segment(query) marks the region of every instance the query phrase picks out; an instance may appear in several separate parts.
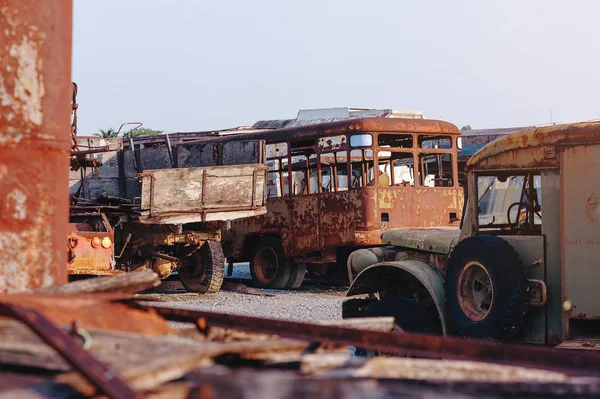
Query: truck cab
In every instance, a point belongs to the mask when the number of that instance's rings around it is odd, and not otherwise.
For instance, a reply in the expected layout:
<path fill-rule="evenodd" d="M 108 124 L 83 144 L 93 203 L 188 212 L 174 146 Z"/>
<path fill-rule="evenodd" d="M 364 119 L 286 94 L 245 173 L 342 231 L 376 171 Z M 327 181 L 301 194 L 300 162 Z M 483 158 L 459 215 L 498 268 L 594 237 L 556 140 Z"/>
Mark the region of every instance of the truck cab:
<path fill-rule="evenodd" d="M 594 172 L 600 160 L 600 123 L 578 123 L 526 129 L 499 139 L 483 147 L 467 163 L 467 197 L 460 227 L 391 229 L 382 234 L 383 247 L 356 251 L 348 259 L 348 273 L 353 281 L 347 295 L 357 297 L 346 301 L 343 306 L 343 317 L 392 315 L 399 330 L 510 340 L 551 345 L 582 346 L 599 334 L 600 304 L 594 300 L 595 287 L 600 286 L 600 177 Z"/>

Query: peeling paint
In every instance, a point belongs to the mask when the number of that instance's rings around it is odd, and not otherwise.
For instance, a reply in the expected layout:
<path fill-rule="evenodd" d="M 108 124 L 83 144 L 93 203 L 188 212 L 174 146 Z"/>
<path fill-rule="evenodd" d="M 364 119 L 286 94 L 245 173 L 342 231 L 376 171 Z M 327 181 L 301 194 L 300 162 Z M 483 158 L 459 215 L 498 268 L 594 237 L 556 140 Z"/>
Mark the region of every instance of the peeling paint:
<path fill-rule="evenodd" d="M 15 110 L 20 111 L 24 120 L 37 126 L 41 125 L 43 117 L 42 106 L 42 99 L 44 95 L 44 91 L 43 78 L 41 74 L 42 64 L 42 60 L 38 58 L 38 49 L 37 44 L 26 37 L 23 37 L 21 44 L 13 44 L 9 51 L 10 56 L 14 57 L 18 62 L 17 75 L 14 84 L 13 101 Z M 12 101 L 7 97 L 6 101 Z M 3 105 L 5 100 L 3 99 Z"/>
<path fill-rule="evenodd" d="M 72 2 L 68 0 L 41 2 L 30 0 L 4 0 L 0 9 L 0 292 L 11 292 L 65 283 L 67 279 L 65 243 L 68 201 L 67 196 L 68 151 L 70 147 L 68 101 L 71 84 L 70 76 L 71 54 L 71 16 Z"/>

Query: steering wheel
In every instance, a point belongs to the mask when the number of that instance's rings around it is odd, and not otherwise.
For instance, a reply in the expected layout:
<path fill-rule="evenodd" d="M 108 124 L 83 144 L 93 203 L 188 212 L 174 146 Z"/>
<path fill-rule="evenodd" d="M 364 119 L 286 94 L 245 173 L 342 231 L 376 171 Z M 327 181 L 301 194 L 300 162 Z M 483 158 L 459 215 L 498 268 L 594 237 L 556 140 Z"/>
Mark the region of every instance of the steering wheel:
<path fill-rule="evenodd" d="M 535 209 L 535 207 L 530 204 L 523 202 L 514 202 L 508 207 L 507 212 L 507 220 L 508 224 L 512 227 L 510 228 L 515 230 L 518 225 L 518 213 L 517 215 L 517 219 L 514 224 L 511 221 L 511 211 L 514 206 L 518 205 L 520 210 L 521 206 L 523 206 L 522 207 L 529 210 L 534 213 L 539 217 L 541 218 L 541 216 Z"/>

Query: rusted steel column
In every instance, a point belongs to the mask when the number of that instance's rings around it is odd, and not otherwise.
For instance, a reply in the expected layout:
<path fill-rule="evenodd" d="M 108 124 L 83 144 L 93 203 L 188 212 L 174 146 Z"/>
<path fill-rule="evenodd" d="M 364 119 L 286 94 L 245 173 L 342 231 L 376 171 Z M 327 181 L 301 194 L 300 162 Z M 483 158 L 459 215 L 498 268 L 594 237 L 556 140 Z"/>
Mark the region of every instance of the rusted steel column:
<path fill-rule="evenodd" d="M 66 227 L 68 220 L 68 166 L 70 139 L 71 52 L 72 42 L 72 0 L 37 1 L 33 0 L 2 0 L 0 4 L 0 293 L 60 284 L 66 282 Z"/>

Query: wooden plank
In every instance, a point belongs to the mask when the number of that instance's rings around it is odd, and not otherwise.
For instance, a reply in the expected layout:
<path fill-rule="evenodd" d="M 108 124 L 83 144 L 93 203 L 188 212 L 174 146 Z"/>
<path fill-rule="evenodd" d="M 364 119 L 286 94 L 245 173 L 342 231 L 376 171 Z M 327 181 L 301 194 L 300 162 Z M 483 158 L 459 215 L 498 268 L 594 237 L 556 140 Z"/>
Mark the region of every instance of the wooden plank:
<path fill-rule="evenodd" d="M 453 360 L 424 359 L 400 357 L 388 357 L 382 356 L 369 358 L 365 357 L 351 357 L 341 354 L 328 354 L 324 355 L 304 355 L 302 359 L 301 373 L 315 375 L 325 375 L 333 377 L 346 377 L 435 381 L 506 382 L 528 382 L 563 383 L 568 380 L 568 376 L 564 373 L 521 367 L 480 362 Z"/>
<path fill-rule="evenodd" d="M 113 276 L 93 278 L 73 282 L 63 285 L 44 288 L 35 290 L 34 293 L 56 293 L 71 294 L 94 293 L 108 293 L 133 294 L 141 291 L 159 286 L 161 282 L 157 274 L 150 270 L 141 270 Z"/>
<path fill-rule="evenodd" d="M 101 330 L 88 330 L 91 340 L 90 351 L 100 360 L 137 390 L 154 388 L 165 382 L 177 379 L 193 369 L 211 364 L 214 357 L 226 354 L 239 354 L 243 356 L 264 353 L 274 353 L 282 351 L 294 352 L 298 355 L 308 347 L 306 342 L 289 340 L 232 342 L 226 343 L 203 342 L 199 340 L 172 334 L 158 337 L 146 337 L 138 334 Z M 33 333 L 17 321 L 0 319 L 0 364 L 35 367 L 55 371 L 70 371 L 70 367 L 53 349 L 46 345 Z M 58 382 L 66 383 L 86 395 L 93 395 L 95 391 L 77 372 L 70 372 L 57 378 Z"/>
<path fill-rule="evenodd" d="M 323 321 L 314 321 L 315 324 L 360 329 L 372 331 L 392 331 L 395 319 L 392 317 L 366 317 L 364 318 L 357 318 L 341 320 Z"/>

